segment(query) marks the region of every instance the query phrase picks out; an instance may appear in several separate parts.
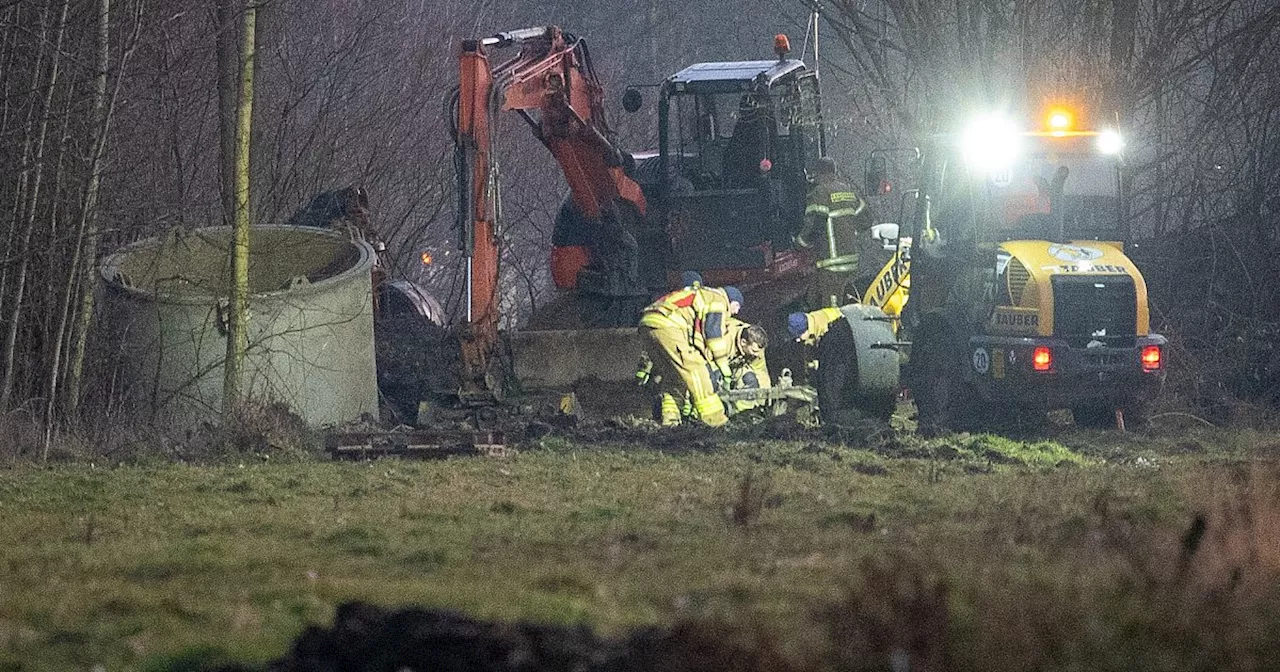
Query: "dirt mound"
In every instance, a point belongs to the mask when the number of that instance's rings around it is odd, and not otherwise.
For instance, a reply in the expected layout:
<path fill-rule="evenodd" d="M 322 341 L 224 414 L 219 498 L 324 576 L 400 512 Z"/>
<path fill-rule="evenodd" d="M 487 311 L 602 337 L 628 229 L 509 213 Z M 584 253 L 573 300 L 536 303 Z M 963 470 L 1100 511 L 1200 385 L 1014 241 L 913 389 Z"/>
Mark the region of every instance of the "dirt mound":
<path fill-rule="evenodd" d="M 392 611 L 356 601 L 339 606 L 332 628 L 310 627 L 299 636 L 289 654 L 266 667 L 271 672 L 434 670 L 445 672 L 655 672 L 697 670 L 704 672 L 790 672 L 796 669 L 777 652 L 772 642 L 719 623 L 687 623 L 668 628 L 645 628 L 622 639 L 604 639 L 582 626 L 560 626 L 519 622 L 485 622 L 452 611 L 415 608 Z"/>

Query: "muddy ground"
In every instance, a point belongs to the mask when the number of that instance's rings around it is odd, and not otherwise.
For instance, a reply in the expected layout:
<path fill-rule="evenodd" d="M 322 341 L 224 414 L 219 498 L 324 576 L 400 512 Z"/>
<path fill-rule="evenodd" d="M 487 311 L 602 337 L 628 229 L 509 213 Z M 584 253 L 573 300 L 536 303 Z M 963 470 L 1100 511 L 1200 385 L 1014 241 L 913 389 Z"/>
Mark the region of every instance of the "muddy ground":
<path fill-rule="evenodd" d="M 516 622 L 483 622 L 452 611 L 414 608 L 392 611 L 357 601 L 339 606 L 331 628 L 312 626 L 300 635 L 287 655 L 266 665 L 267 672 L 392 672 L 406 670 L 450 672 L 669 672 L 698 670 L 704 672 L 787 672 L 793 668 L 769 644 L 759 642 L 730 627 L 714 623 L 684 624 L 669 628 L 644 628 L 618 639 L 602 638 L 588 628 Z M 221 672 L 242 672 L 259 668 L 227 665 Z"/>

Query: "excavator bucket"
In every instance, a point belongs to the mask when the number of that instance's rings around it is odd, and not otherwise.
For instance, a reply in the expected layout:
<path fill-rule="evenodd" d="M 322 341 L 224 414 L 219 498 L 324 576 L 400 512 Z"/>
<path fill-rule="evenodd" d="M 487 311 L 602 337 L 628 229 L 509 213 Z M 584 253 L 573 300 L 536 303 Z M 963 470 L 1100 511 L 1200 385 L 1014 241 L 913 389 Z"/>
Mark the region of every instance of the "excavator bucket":
<path fill-rule="evenodd" d="M 566 388 L 583 381 L 620 382 L 632 380 L 642 356 L 643 349 L 637 328 L 514 331 L 506 335 L 506 339 L 511 351 L 513 371 L 521 386 L 528 389 L 549 388 Z"/>
<path fill-rule="evenodd" d="M 589 326 L 579 315 L 583 305 L 570 294 L 540 309 L 526 329 L 505 333 L 505 339 L 511 355 L 513 373 L 521 387 L 528 389 L 568 387 L 583 381 L 618 382 L 633 380 L 644 353 L 642 338 L 635 327 L 602 328 Z M 762 326 L 771 334 L 770 361 L 781 367 L 802 368 L 803 360 L 791 346 L 795 345 L 785 331 L 787 313 L 795 308 L 806 287 L 803 277 L 785 280 L 776 280 L 743 288 L 746 299 L 741 319 Z M 555 328 L 561 325 L 574 328 Z"/>

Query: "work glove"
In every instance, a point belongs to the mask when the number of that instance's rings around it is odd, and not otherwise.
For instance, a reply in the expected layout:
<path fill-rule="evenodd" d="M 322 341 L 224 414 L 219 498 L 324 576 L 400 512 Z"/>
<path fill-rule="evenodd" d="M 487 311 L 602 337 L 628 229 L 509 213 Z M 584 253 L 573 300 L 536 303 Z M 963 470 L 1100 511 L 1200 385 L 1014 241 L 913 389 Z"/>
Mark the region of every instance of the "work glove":
<path fill-rule="evenodd" d="M 638 367 L 634 375 L 637 386 L 645 386 L 651 381 L 653 364 L 649 357 L 644 357 Z"/>
<path fill-rule="evenodd" d="M 727 390 L 732 388 L 733 382 L 733 377 L 732 368 L 727 359 L 717 362 L 722 382 L 722 389 Z"/>

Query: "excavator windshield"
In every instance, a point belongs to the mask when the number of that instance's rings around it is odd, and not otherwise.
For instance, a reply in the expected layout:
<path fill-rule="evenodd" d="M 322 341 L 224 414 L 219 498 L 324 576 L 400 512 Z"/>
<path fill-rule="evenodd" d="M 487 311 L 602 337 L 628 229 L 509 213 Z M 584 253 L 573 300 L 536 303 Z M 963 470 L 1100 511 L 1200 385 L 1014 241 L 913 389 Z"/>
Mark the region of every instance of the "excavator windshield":
<path fill-rule="evenodd" d="M 679 175 L 688 182 L 683 186 L 700 191 L 725 188 L 751 188 L 753 179 L 761 176 L 760 161 L 773 155 L 778 138 L 787 134 L 787 127 L 777 128 L 774 99 L 770 96 L 750 93 L 692 93 L 672 96 L 671 156 Z"/>
<path fill-rule="evenodd" d="M 806 172 L 821 154 L 822 130 L 817 77 L 798 60 L 696 63 L 664 81 L 659 108 L 659 173 L 663 182 L 661 207 L 676 255 L 677 267 L 706 269 L 727 268 L 766 268 L 771 262 L 771 249 L 786 249 L 803 221 Z"/>

